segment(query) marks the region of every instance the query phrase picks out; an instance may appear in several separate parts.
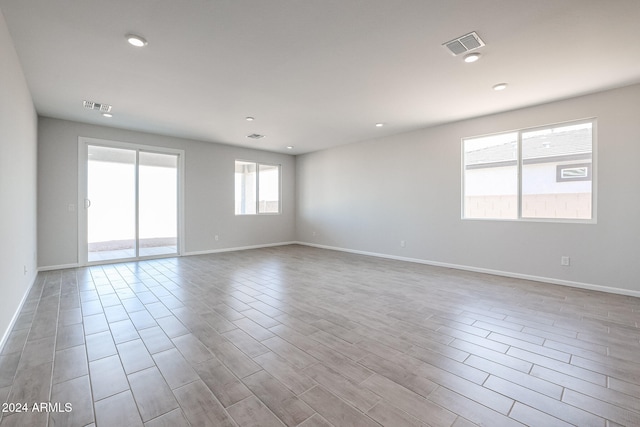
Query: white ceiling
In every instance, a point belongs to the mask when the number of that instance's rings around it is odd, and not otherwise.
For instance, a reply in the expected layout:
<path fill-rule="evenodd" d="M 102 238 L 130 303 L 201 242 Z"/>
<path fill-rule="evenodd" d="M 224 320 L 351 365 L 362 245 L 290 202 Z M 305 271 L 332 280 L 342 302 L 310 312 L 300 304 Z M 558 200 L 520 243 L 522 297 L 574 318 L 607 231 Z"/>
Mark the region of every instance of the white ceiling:
<path fill-rule="evenodd" d="M 448 122 L 512 109 L 640 82 L 640 0 L 81 0 L 0 0 L 0 9 L 6 18 L 39 115 L 196 139 L 297 154 Z M 481 60 L 471 65 L 452 55 L 440 44 L 475 30 L 485 42 Z M 113 105 L 113 119 L 82 107 L 83 99 Z M 139 50 L 127 44 L 124 36 L 131 31 L 147 38 L 149 45 Z M 508 90 L 496 93 L 490 88 L 498 82 L 509 82 Z M 245 137 L 254 132 L 267 137 L 256 141 Z M 246 116 L 256 117 L 254 122 L 245 121 Z"/>

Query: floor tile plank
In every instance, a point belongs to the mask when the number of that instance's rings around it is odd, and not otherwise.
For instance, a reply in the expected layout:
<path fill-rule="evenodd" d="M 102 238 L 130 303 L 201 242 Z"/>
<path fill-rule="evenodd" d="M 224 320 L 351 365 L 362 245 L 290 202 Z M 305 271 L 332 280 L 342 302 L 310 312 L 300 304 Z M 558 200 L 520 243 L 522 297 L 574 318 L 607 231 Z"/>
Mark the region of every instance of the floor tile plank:
<path fill-rule="evenodd" d="M 99 401 L 95 403 L 96 419 L 97 426 L 115 426 L 142 427 L 143 425 L 134 400 L 130 390 L 128 390 Z"/>
<path fill-rule="evenodd" d="M 549 415 L 543 412 L 522 404 L 520 402 L 516 402 L 510 414 L 510 417 L 528 426 L 539 425 L 547 427 L 570 427 L 576 424 L 571 424 Z"/>
<path fill-rule="evenodd" d="M 296 426 L 311 416 L 314 412 L 309 406 L 299 399 L 281 383 L 264 371 L 260 371 L 242 379 L 245 384 L 283 423 L 290 427 Z"/>
<path fill-rule="evenodd" d="M 50 413 L 49 426 L 85 426 L 92 423 L 94 419 L 93 402 L 90 383 L 88 374 L 71 380 L 53 385 L 50 402 L 59 404 L 62 408 L 54 410 Z M 66 406 L 68 404 L 68 411 Z"/>
<path fill-rule="evenodd" d="M 337 426 L 370 427 L 379 425 L 371 419 L 347 404 L 320 386 L 317 386 L 299 396 L 303 400 L 317 412 L 331 423 Z"/>
<path fill-rule="evenodd" d="M 626 426 L 640 425 L 640 408 L 636 407 L 634 411 L 627 410 L 584 394 L 567 389 L 563 395 L 562 401 L 577 407 L 618 423 Z"/>
<path fill-rule="evenodd" d="M 528 389 L 519 385 L 491 375 L 484 385 L 487 388 L 503 394 L 512 396 L 521 403 L 534 407 L 540 407 L 544 408 L 544 412 L 565 421 L 582 426 L 604 426 L 605 420 L 590 413 Z"/>
<path fill-rule="evenodd" d="M 145 423 L 144 424 L 145 427 L 192 427 L 186 419 L 182 410 L 180 409 L 176 409 Z"/>
<path fill-rule="evenodd" d="M 259 399 L 254 396 L 252 396 L 228 408 L 229 413 L 239 427 L 281 427 L 285 426 Z"/>
<path fill-rule="evenodd" d="M 118 355 L 114 355 L 94 361 L 89 362 L 89 370 L 93 395 L 95 401 L 103 399 L 129 389 L 129 385 Z"/>
<path fill-rule="evenodd" d="M 230 406 L 250 396 L 251 392 L 247 388 L 235 375 L 220 362 L 216 359 L 211 359 L 194 366 L 195 371 L 197 372 L 201 380 L 203 381 L 224 407 Z"/>
<path fill-rule="evenodd" d="M 368 411 L 367 415 L 383 426 L 388 427 L 419 427 L 428 426 L 428 424 L 423 423 L 410 415 L 390 405 L 383 401 L 381 401 Z"/>
<path fill-rule="evenodd" d="M 116 346 L 124 369 L 126 374 L 129 374 L 154 366 L 154 362 L 146 347 L 141 339 L 137 339 L 123 343 Z"/>
<path fill-rule="evenodd" d="M 361 387 L 357 383 L 342 376 L 337 372 L 327 367 L 320 363 L 317 363 L 305 369 L 303 372 L 336 396 L 342 399 L 362 412 L 366 412 L 378 403 L 380 399 L 375 393 Z"/>
<path fill-rule="evenodd" d="M 175 389 L 189 383 L 199 379 L 198 375 L 180 353 L 176 348 L 157 353 L 152 356 L 156 365 L 160 370 L 163 376 L 171 389 Z"/>
<path fill-rule="evenodd" d="M 286 361 L 276 354 L 272 352 L 268 352 L 254 358 L 254 359 L 263 369 L 276 378 L 288 388 L 296 395 L 298 395 L 308 390 L 317 384 L 313 379 L 312 379 L 286 362 Z"/>
<path fill-rule="evenodd" d="M 317 362 L 317 360 L 308 354 L 291 344 L 279 337 L 271 337 L 261 343 L 284 359 L 300 370 Z"/>
<path fill-rule="evenodd" d="M 493 426 L 498 427 L 521 427 L 524 425 L 512 419 L 489 408 L 448 389 L 443 387 L 440 387 L 429 396 L 429 400 L 450 411 L 456 413 L 473 422 L 479 425 Z"/>
<path fill-rule="evenodd" d="M 385 402 L 407 413 L 426 424 L 434 426 L 450 426 L 456 418 L 456 414 L 447 410 L 442 407 L 435 404 L 423 397 L 382 376 L 376 374 L 364 381 L 362 385 L 383 398 Z"/>
<path fill-rule="evenodd" d="M 146 422 L 179 407 L 171 390 L 159 371 L 155 366 L 129 375 L 128 376 L 129 383 L 143 422 Z"/>

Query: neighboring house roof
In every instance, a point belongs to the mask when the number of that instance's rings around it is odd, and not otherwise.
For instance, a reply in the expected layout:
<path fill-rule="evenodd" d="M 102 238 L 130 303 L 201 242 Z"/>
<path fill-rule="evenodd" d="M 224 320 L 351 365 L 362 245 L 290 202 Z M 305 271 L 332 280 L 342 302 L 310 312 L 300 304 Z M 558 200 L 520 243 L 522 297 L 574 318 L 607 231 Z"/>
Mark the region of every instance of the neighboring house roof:
<path fill-rule="evenodd" d="M 522 156 L 524 163 L 536 163 L 591 158 L 592 146 L 591 129 L 580 129 L 553 133 L 546 135 L 523 136 L 523 151 Z M 470 166 L 475 166 L 500 163 L 514 163 L 516 159 L 516 141 L 515 140 L 500 145 L 483 148 L 465 153 L 465 165 Z"/>

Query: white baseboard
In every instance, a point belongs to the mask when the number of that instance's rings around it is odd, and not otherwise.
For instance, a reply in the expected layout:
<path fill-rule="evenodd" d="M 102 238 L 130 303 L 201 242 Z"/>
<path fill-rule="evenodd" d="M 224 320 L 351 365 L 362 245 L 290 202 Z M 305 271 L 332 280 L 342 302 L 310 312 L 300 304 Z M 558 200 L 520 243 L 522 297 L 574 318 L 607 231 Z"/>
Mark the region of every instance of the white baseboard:
<path fill-rule="evenodd" d="M 30 284 L 24 293 L 20 303 L 17 307 L 7 328 L 3 333 L 2 337 L 0 340 L 0 353 L 1 353 L 8 339 L 9 335 L 13 328 L 17 319 L 18 318 L 23 307 L 32 288 L 35 283 L 37 278 L 37 273 L 31 279 Z"/>
<path fill-rule="evenodd" d="M 296 244 L 299 242 L 292 241 L 287 242 L 283 242 L 264 244 L 247 246 L 226 248 L 216 249 L 201 251 L 197 251 L 187 252 L 182 255 L 184 256 L 203 255 L 210 254 L 226 252 L 230 252 L 262 248 L 282 246 Z"/>
<path fill-rule="evenodd" d="M 43 266 L 38 268 L 38 272 L 42 272 L 58 270 L 74 268 L 76 268 L 80 267 L 80 264 L 76 263 L 72 264 L 59 265 L 49 266 Z"/>
<path fill-rule="evenodd" d="M 350 253 L 416 263 L 454 269 L 481 273 L 540 282 L 577 288 L 635 297 L 640 297 L 640 291 L 605 286 L 587 283 L 571 281 L 547 277 L 524 274 L 463 265 L 446 263 L 421 259 L 398 256 L 386 254 L 351 249 L 311 243 L 298 241 L 293 243 L 307 246 Z"/>

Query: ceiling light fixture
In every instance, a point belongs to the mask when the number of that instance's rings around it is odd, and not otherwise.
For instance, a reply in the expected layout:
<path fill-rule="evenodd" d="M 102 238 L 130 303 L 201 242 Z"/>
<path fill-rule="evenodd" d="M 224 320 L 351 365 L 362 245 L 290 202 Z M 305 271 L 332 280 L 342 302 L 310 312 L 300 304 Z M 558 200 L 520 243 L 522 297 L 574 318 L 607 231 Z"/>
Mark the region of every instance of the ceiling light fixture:
<path fill-rule="evenodd" d="M 248 116 L 244 119 L 247 121 L 253 121 L 255 120 L 254 117 Z"/>
<path fill-rule="evenodd" d="M 481 56 L 480 53 L 470 53 L 464 57 L 464 62 L 468 63 L 472 63 L 477 61 L 480 57 Z"/>
<path fill-rule="evenodd" d="M 138 35 L 132 34 L 127 34 L 126 37 L 128 43 L 135 47 L 143 47 L 147 45 L 149 43 L 144 38 Z"/>
<path fill-rule="evenodd" d="M 114 116 L 110 113 L 104 113 L 101 115 L 107 118 L 110 118 Z"/>
<path fill-rule="evenodd" d="M 290 146 L 285 147 L 289 150 L 292 150 L 294 147 L 290 145 Z"/>
<path fill-rule="evenodd" d="M 376 123 L 376 125 L 374 126 L 379 127 L 383 127 L 384 125 L 384 123 Z"/>
<path fill-rule="evenodd" d="M 506 83 L 500 83 L 493 86 L 493 90 L 497 91 L 501 91 L 505 89 L 509 85 Z"/>

